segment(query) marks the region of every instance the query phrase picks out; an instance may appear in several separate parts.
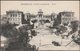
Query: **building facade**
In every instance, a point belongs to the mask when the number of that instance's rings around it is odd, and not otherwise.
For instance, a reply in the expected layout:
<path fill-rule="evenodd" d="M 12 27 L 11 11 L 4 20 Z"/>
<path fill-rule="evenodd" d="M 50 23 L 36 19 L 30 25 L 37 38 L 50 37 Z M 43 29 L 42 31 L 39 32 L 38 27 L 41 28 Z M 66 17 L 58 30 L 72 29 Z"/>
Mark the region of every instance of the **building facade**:
<path fill-rule="evenodd" d="M 31 20 L 37 20 L 39 23 L 39 20 L 42 24 L 43 20 L 45 21 L 47 20 L 51 21 L 50 22 L 55 20 L 53 19 L 57 16 L 55 15 L 57 14 L 53 13 L 50 15 L 44 15 L 43 11 L 40 9 L 36 15 L 34 14 L 26 13 L 25 16 L 25 20 L 31 19 L 29 20 L 33 21 Z"/>
<path fill-rule="evenodd" d="M 24 17 L 27 23 L 28 22 L 32 22 L 33 23 L 30 23 L 34 25 L 34 29 L 35 28 L 39 27 L 47 23 L 49 23 L 52 27 L 53 25 L 54 20 L 57 16 L 57 14 L 53 13 L 49 14 L 51 15 L 47 14 L 49 15 L 44 15 L 44 13 L 40 8 L 37 14 L 33 14 L 29 13 L 24 14 L 25 16 Z M 35 23 L 34 24 L 34 22 L 35 22 Z"/>
<path fill-rule="evenodd" d="M 74 16 L 74 12 L 60 12 L 58 16 L 58 18 L 61 24 L 68 24 L 73 20 Z"/>
<path fill-rule="evenodd" d="M 30 13 L 26 13 L 24 16 L 25 20 L 29 20 L 31 18 L 31 14 Z"/>
<path fill-rule="evenodd" d="M 12 11 L 6 11 L 7 16 L 9 19 L 9 23 L 14 24 L 22 24 L 22 20 L 25 18 L 23 17 L 24 15 L 22 11 L 16 11 L 10 10 Z"/>

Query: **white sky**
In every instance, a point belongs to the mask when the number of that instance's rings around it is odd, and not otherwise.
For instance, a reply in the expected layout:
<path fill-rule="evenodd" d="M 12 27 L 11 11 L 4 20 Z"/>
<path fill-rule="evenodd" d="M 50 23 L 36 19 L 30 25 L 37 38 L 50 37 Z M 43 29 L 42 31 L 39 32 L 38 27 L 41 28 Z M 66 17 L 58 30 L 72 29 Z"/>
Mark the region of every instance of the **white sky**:
<path fill-rule="evenodd" d="M 24 13 L 27 13 L 28 12 L 32 13 L 32 14 L 37 14 L 37 13 L 39 9 L 42 9 L 44 13 L 44 14 L 51 14 L 52 12 L 58 13 L 61 12 L 65 10 L 65 11 L 72 11 L 75 12 L 75 17 L 76 17 L 76 19 L 79 19 L 79 1 L 1 1 L 1 15 L 6 13 L 7 10 L 8 11 L 8 10 L 20 10 L 20 11 L 23 11 Z M 38 4 L 38 5 L 35 5 L 35 4 Z M 43 4 L 46 4 L 46 5 L 43 5 Z M 47 5 L 47 4 L 49 4 Z M 22 5 L 23 4 L 23 5 Z M 31 4 L 32 4 L 32 5 Z M 41 4 L 42 4 L 42 5 Z M 52 5 L 53 4 L 53 5 Z"/>

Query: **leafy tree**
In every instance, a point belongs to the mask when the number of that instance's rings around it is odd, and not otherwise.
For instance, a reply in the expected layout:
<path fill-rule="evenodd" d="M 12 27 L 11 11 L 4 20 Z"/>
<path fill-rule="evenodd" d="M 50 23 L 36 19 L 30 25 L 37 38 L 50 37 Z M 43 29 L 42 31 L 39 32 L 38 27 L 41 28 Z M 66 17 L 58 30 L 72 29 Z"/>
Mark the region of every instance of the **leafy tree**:
<path fill-rule="evenodd" d="M 78 26 L 79 25 L 77 20 L 73 21 L 71 23 L 72 32 L 74 33 L 76 30 L 77 32 Z"/>
<path fill-rule="evenodd" d="M 14 41 L 18 40 L 15 38 L 17 38 L 18 32 L 14 25 L 12 24 L 5 23 L 7 24 L 3 24 L 1 27 L 1 34 L 4 36 L 8 37 L 10 40 L 10 41 L 14 40 Z"/>
<path fill-rule="evenodd" d="M 29 30 L 31 29 L 29 25 L 26 25 L 19 28 L 19 30 L 20 35 L 19 36 L 19 42 L 24 44 L 23 45 L 23 46 L 27 46 L 28 42 L 29 42 L 29 38 L 28 31 Z"/>
<path fill-rule="evenodd" d="M 45 19 L 45 23 L 49 23 L 51 22 L 47 19 L 46 21 Z"/>
<path fill-rule="evenodd" d="M 72 34 L 78 30 L 78 26 L 79 24 L 77 20 L 73 21 L 72 21 L 70 26 L 72 29 L 68 34 L 68 36 Z"/>
<path fill-rule="evenodd" d="M 37 20 L 32 20 L 33 23 L 37 22 Z"/>
<path fill-rule="evenodd" d="M 57 28 L 57 27 L 59 24 L 57 19 L 54 19 L 54 23 L 53 21 L 54 25 L 53 23 L 53 28 Z"/>

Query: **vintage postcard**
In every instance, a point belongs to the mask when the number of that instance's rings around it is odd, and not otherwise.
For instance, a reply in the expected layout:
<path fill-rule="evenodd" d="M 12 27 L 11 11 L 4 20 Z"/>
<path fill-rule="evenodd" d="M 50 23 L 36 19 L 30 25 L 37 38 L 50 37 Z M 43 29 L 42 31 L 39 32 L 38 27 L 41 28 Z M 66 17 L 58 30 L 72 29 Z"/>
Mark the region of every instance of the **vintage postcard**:
<path fill-rule="evenodd" d="M 79 1 L 1 1 L 1 8 L 0 23 L 1 45 L 1 51 L 60 51 L 58 50 L 63 51 L 80 51 L 80 28 L 79 11 L 80 11 L 79 8 Z"/>

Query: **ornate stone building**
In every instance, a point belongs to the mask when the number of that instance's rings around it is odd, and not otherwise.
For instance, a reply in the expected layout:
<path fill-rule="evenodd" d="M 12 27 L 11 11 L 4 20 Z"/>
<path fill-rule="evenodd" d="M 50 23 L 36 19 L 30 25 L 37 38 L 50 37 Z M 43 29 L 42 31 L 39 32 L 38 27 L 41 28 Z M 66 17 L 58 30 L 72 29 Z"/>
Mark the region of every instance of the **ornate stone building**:
<path fill-rule="evenodd" d="M 14 24 L 22 24 L 23 18 L 24 20 L 24 15 L 22 11 L 16 11 L 12 10 L 10 11 L 6 11 L 7 16 L 9 19 L 9 23 Z"/>
<path fill-rule="evenodd" d="M 73 20 L 74 16 L 74 12 L 64 12 L 66 11 L 62 12 L 59 13 L 57 18 L 60 24 L 67 24 L 71 22 Z"/>
<path fill-rule="evenodd" d="M 44 21 L 48 20 L 51 21 L 49 22 L 54 21 L 54 18 L 57 16 L 55 15 L 57 14 L 53 13 L 50 15 L 44 15 L 43 11 L 41 9 L 37 12 L 39 13 L 35 15 L 35 14 L 26 13 L 25 16 L 25 20 L 31 19 L 29 20 L 33 21 L 31 20 L 38 20 L 36 21 L 41 22 L 41 25 Z"/>

